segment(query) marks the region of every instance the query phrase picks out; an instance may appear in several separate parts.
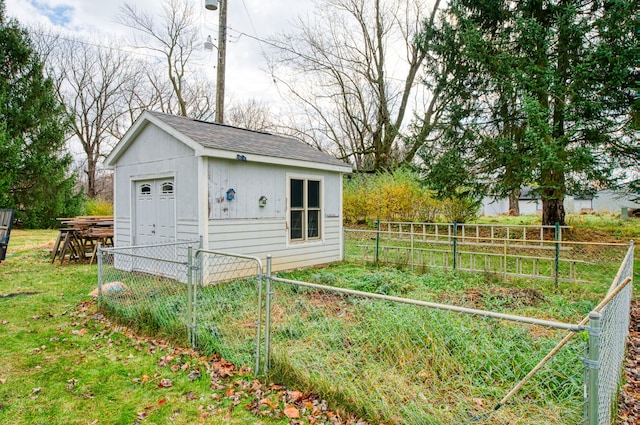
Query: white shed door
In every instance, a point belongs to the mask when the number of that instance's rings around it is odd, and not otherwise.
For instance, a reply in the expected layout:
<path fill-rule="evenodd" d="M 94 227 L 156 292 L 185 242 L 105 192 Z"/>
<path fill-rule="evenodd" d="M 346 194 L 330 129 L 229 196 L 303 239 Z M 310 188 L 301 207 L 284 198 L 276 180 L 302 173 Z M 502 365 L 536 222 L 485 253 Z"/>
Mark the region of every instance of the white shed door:
<path fill-rule="evenodd" d="M 156 180 L 150 180 L 138 181 L 135 185 L 136 193 L 135 216 L 135 245 L 145 245 L 171 242 L 175 241 L 175 233 L 176 229 L 175 218 L 175 192 L 173 179 L 158 179 Z"/>

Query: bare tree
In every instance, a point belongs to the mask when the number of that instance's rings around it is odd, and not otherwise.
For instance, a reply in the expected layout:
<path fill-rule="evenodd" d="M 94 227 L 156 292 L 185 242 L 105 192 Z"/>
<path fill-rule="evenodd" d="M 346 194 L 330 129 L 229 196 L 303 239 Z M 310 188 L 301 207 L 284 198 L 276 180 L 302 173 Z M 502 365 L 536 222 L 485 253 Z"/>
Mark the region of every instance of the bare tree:
<path fill-rule="evenodd" d="M 126 103 L 126 97 L 137 90 L 139 69 L 129 55 L 118 49 L 118 43 L 114 41 L 109 42 L 110 48 L 104 48 L 93 42 L 45 31 L 41 28 L 32 31 L 35 44 L 46 63 L 49 75 L 55 82 L 58 96 L 65 105 L 70 116 L 73 128 L 72 141 L 79 143 L 84 153 L 83 166 L 86 177 L 86 195 L 92 198 L 99 194 L 99 190 L 96 186 L 101 161 L 118 139 L 123 129 L 130 125 Z"/>
<path fill-rule="evenodd" d="M 276 132 L 277 130 L 274 117 L 266 104 L 255 99 L 251 99 L 246 101 L 233 103 L 226 114 L 226 119 L 229 124 L 238 127 L 265 132 Z"/>
<path fill-rule="evenodd" d="M 155 17 L 147 12 L 139 10 L 134 4 L 127 3 L 122 6 L 119 13 L 116 17 L 117 22 L 137 31 L 141 37 L 134 37 L 135 47 L 147 50 L 163 58 L 170 91 L 170 95 L 165 84 L 166 78 L 156 79 L 156 75 L 149 76 L 149 81 L 156 92 L 155 100 L 160 102 L 163 111 L 189 117 L 191 112 L 202 114 L 201 105 L 195 105 L 191 111 L 192 101 L 201 91 L 202 87 L 193 86 L 189 89 L 189 83 L 194 77 L 189 71 L 189 64 L 196 50 L 200 45 L 197 16 L 194 2 L 187 0 L 166 0 L 161 4 L 159 16 Z"/>
<path fill-rule="evenodd" d="M 402 134 L 407 118 L 414 111 L 422 116 L 428 106 L 414 110 L 416 104 L 421 104 L 425 94 L 417 92 L 416 78 L 427 55 L 416 47 L 415 36 L 421 32 L 424 19 L 434 19 L 440 0 L 427 7 L 424 0 L 401 1 L 337 0 L 320 0 L 315 20 L 298 19 L 296 33 L 273 36 L 270 41 L 276 52 L 271 64 L 274 77 L 279 84 L 285 86 L 294 106 L 289 131 L 315 147 L 332 150 L 339 158 L 352 161 L 358 169 L 387 169 L 398 163 L 412 160 L 418 148 L 414 146 L 402 148 Z"/>

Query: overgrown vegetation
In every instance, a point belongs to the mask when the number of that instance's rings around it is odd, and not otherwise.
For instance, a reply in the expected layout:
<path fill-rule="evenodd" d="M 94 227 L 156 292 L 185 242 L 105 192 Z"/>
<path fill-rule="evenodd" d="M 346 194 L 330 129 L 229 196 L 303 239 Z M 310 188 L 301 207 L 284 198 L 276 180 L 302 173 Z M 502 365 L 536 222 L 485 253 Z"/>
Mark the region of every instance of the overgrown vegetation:
<path fill-rule="evenodd" d="M 436 198 L 434 193 L 423 185 L 418 174 L 412 170 L 403 168 L 391 173 L 361 174 L 355 174 L 345 181 L 343 196 L 343 207 L 344 221 L 347 225 L 367 223 L 372 224 L 378 219 L 388 221 L 450 221 L 465 222 L 475 217 L 479 209 L 479 203 L 474 199 L 464 196 L 453 196 L 441 200 Z"/>
<path fill-rule="evenodd" d="M 87 199 L 84 209 L 84 214 L 91 216 L 106 216 L 113 215 L 114 210 L 113 203 L 99 197 Z"/>
<path fill-rule="evenodd" d="M 564 332 L 537 326 L 521 325 L 489 319 L 313 290 L 275 282 L 272 315 L 272 350 L 270 379 L 317 393 L 337 407 L 376 422 L 385 421 L 421 424 L 455 422 L 487 411 L 564 336 Z M 394 268 L 376 268 L 354 263 L 343 263 L 324 268 L 282 273 L 281 277 L 370 292 L 575 323 L 585 316 L 606 291 L 609 282 L 598 285 L 570 285 L 521 280 L 505 284 L 493 275 L 456 273 L 434 270 L 419 274 Z M 253 367 L 257 316 L 256 289 L 250 281 L 233 281 L 199 289 L 198 307 L 201 312 L 196 327 L 198 346 L 207 353 L 217 352 L 241 365 Z M 523 417 L 541 424 L 561 424 L 567 421 L 578 422 L 582 411 L 581 358 L 583 347 L 577 338 L 576 343 L 562 352 L 549 369 L 545 369 L 509 407 L 492 416 L 499 423 L 522 423 Z M 139 325 L 147 330 L 163 322 L 161 333 L 180 326 L 185 307 L 183 302 L 171 295 L 164 304 L 148 294 L 150 285 L 141 283 L 138 275 L 130 282 L 125 280 L 131 293 L 104 300 L 108 309 L 126 321 L 137 319 L 122 312 L 143 309 Z M 167 308 L 176 314 L 167 316 Z M 172 316 L 175 323 L 165 323 Z M 119 302 L 123 307 L 112 307 Z"/>

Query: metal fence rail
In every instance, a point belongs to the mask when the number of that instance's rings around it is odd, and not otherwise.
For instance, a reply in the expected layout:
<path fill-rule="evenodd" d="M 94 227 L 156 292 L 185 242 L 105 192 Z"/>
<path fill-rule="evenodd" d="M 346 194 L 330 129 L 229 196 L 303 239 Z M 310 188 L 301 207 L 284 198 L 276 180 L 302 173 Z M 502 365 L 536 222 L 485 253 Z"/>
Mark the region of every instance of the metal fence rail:
<path fill-rule="evenodd" d="M 381 223 L 378 229 L 345 229 L 345 259 L 409 267 L 413 270 L 425 270 L 429 268 L 440 268 L 494 274 L 504 279 L 519 277 L 542 279 L 558 282 L 598 282 L 611 281 L 630 244 L 608 243 L 592 243 L 563 241 L 562 227 L 536 226 L 521 226 L 514 229 L 495 226 L 447 224 L 409 223 Z"/>

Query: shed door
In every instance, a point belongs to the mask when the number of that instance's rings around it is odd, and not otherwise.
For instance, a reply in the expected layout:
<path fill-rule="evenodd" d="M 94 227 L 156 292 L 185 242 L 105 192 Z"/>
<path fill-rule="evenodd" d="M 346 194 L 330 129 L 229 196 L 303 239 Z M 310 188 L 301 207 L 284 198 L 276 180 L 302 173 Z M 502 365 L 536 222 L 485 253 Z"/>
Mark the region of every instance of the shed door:
<path fill-rule="evenodd" d="M 175 198 L 174 183 L 172 178 L 168 179 L 162 179 L 138 181 L 135 185 L 136 191 L 135 220 L 135 245 L 145 245 L 163 243 L 175 241 Z"/>

